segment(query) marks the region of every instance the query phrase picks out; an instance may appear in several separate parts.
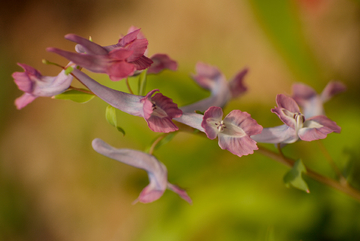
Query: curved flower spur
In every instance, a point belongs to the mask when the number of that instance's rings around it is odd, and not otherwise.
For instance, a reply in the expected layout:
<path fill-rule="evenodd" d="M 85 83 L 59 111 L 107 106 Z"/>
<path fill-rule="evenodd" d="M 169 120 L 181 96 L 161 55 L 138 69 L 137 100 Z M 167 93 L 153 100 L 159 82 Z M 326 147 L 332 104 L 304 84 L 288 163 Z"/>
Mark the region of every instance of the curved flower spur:
<path fill-rule="evenodd" d="M 300 109 L 295 100 L 280 93 L 276 98 L 277 107 L 271 110 L 274 113 L 283 121 L 285 125 L 269 128 L 264 128 L 261 134 L 251 136 L 251 138 L 258 142 L 279 144 L 277 143 L 292 143 L 300 139 L 306 141 L 311 141 L 326 138 L 327 134 L 334 132 L 336 133 L 340 133 L 341 129 L 335 122 L 323 115 L 319 115 L 307 118 L 300 112 Z"/>
<path fill-rule="evenodd" d="M 145 96 L 141 96 L 130 94 L 112 89 L 102 85 L 97 82 L 78 69 L 73 69 L 72 74 L 76 77 L 97 96 L 109 104 L 118 109 L 131 115 L 143 117 L 147 122 L 150 129 L 156 132 L 162 132 L 166 133 L 178 130 L 178 128 L 172 121 L 173 118 L 181 117 L 182 112 L 171 99 L 159 93 L 154 94 L 157 90 L 152 90 Z"/>
<path fill-rule="evenodd" d="M 150 183 L 141 192 L 138 198 L 134 203 L 138 201 L 142 203 L 147 203 L 155 201 L 161 197 L 167 188 L 177 193 L 180 197 L 186 201 L 191 204 L 192 201 L 185 191 L 177 186 L 168 182 L 167 177 L 167 170 L 164 164 L 160 162 L 153 156 L 149 154 L 139 151 L 128 149 L 118 149 L 111 146 L 106 143 L 100 139 L 93 139 L 92 145 L 95 151 L 103 155 L 113 159 L 131 166 L 145 170 L 148 174 L 149 179 Z"/>

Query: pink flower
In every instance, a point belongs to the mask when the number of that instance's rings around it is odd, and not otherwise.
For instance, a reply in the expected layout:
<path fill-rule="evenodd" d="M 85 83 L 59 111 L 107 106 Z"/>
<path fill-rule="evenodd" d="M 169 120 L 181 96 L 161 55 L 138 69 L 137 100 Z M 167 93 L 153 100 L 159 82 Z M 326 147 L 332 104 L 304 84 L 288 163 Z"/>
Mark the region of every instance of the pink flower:
<path fill-rule="evenodd" d="M 200 62 L 196 64 L 196 75 L 193 75 L 194 80 L 203 88 L 211 91 L 211 96 L 209 97 L 189 105 L 181 107 L 182 111 L 185 112 L 204 111 L 212 106 L 224 107 L 229 100 L 236 98 L 243 94 L 247 89 L 243 84 L 243 80 L 248 71 L 246 68 L 242 70 L 238 73 L 229 81 L 227 81 L 225 76 L 221 73 L 219 69 L 213 66 Z"/>
<path fill-rule="evenodd" d="M 13 72 L 12 76 L 19 89 L 25 92 L 23 95 L 15 100 L 15 104 L 17 109 L 21 109 L 31 102 L 36 98 L 41 96 L 46 97 L 50 97 L 61 93 L 68 89 L 73 79 L 72 75 L 66 75 L 64 70 L 60 72 L 57 76 L 44 76 L 38 71 L 32 67 L 25 64 L 17 64 L 24 69 L 24 72 Z M 70 62 L 68 66 L 72 64 Z"/>
<path fill-rule="evenodd" d="M 94 150 L 103 155 L 113 159 L 131 166 L 145 170 L 148 174 L 150 183 L 142 191 L 136 201 L 144 203 L 149 203 L 154 201 L 160 198 L 163 194 L 167 188 L 173 191 L 186 201 L 191 204 L 192 202 L 190 198 L 185 191 L 177 186 L 172 184 L 168 182 L 167 177 L 167 170 L 164 164 L 160 162 L 153 156 L 149 154 L 142 152 L 134 150 L 128 149 L 118 149 L 111 146 L 106 143 L 100 139 L 94 139 L 92 143 Z"/>
<path fill-rule="evenodd" d="M 221 149 L 225 149 L 236 155 L 240 157 L 244 155 L 252 154 L 258 148 L 255 141 L 249 137 L 252 135 L 260 134 L 263 128 L 246 112 L 242 112 L 239 110 L 232 110 L 223 120 L 223 110 L 219 107 L 210 107 L 204 114 L 203 120 L 201 124 L 204 129 L 206 134 L 209 139 L 214 139 L 218 136 L 218 143 Z"/>
<path fill-rule="evenodd" d="M 300 111 L 300 109 L 295 100 L 280 93 L 276 98 L 277 107 L 271 110 L 271 111 L 279 116 L 279 118 L 286 124 L 281 126 L 270 128 L 264 128 L 261 134 L 251 136 L 256 142 L 271 143 L 292 143 L 299 139 L 306 141 L 311 141 L 326 138 L 327 134 L 334 132 L 340 133 L 341 129 L 335 122 L 323 115 L 317 115 L 307 119 Z"/>
<path fill-rule="evenodd" d="M 56 53 L 66 58 L 84 68 L 97 73 L 104 73 L 108 74 L 111 80 L 116 81 L 127 77 L 133 75 L 135 71 L 146 69 L 154 62 L 144 55 L 147 48 L 148 42 L 145 38 L 137 38 L 140 31 L 139 28 L 120 39 L 118 43 L 114 45 L 103 47 L 89 40 L 73 34 L 66 35 L 65 38 L 71 41 L 78 43 L 76 49 L 79 53 L 70 52 L 54 48 L 47 48 L 48 51 Z"/>

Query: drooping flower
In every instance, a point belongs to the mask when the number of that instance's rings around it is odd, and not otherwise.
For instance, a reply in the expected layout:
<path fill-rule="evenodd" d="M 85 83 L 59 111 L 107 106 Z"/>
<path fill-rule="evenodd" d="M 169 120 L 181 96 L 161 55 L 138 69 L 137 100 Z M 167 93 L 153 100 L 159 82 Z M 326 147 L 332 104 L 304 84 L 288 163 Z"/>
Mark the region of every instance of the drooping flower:
<path fill-rule="evenodd" d="M 251 136 L 251 138 L 258 142 L 269 143 L 292 143 L 300 139 L 306 141 L 311 141 L 326 138 L 327 134 L 334 132 L 336 133 L 340 133 L 341 129 L 335 122 L 323 115 L 319 115 L 307 118 L 300 112 L 300 109 L 295 100 L 280 93 L 276 98 L 277 107 L 271 110 L 274 113 L 285 123 L 285 125 L 269 128 L 264 128 L 261 134 Z"/>
<path fill-rule="evenodd" d="M 260 134 L 262 130 L 262 126 L 257 123 L 247 112 L 243 112 L 239 110 L 232 110 L 223 120 L 223 110 L 219 107 L 211 107 L 205 111 L 201 125 L 204 129 L 206 134 L 209 139 L 214 139 L 218 136 L 218 143 L 221 149 L 225 149 L 236 155 L 240 157 L 244 155 L 252 154 L 258 148 L 255 141 L 249 137 L 252 135 Z"/>
<path fill-rule="evenodd" d="M 23 95 L 15 100 L 15 104 L 17 109 L 21 109 L 38 97 L 51 97 L 55 95 L 59 94 L 67 90 L 71 83 L 73 78 L 70 74 L 68 76 L 63 69 L 57 76 L 44 76 L 38 71 L 29 65 L 18 63 L 18 65 L 24 69 L 24 72 L 13 72 L 12 76 L 15 82 L 19 89 L 25 92 Z M 72 65 L 72 63 L 69 63 L 68 66 Z"/>
<path fill-rule="evenodd" d="M 146 38 L 136 38 L 140 31 L 139 28 L 120 39 L 117 44 L 103 47 L 89 40 L 73 34 L 69 34 L 65 35 L 65 38 L 71 41 L 78 43 L 76 49 L 79 53 L 70 52 L 55 48 L 47 48 L 48 51 L 58 54 L 66 58 L 84 68 L 97 73 L 104 73 L 108 74 L 111 80 L 116 81 L 127 77 L 133 75 L 136 70 L 143 70 L 149 67 L 154 62 L 144 55 L 147 48 L 148 42 Z"/>
<path fill-rule="evenodd" d="M 340 82 L 336 81 L 330 81 L 319 96 L 314 89 L 306 85 L 301 83 L 297 83 L 292 85 L 292 90 L 293 94 L 292 97 L 297 103 L 301 107 L 304 114 L 305 118 L 308 118 L 319 115 L 325 115 L 323 104 L 329 100 L 335 95 L 340 93 L 346 90 L 346 86 Z"/>
<path fill-rule="evenodd" d="M 203 88 L 210 91 L 211 93 L 210 97 L 204 99 L 189 105 L 184 106 L 180 108 L 183 112 L 205 111 L 212 106 L 224 107 L 229 100 L 238 97 L 242 94 L 247 90 L 243 83 L 244 76 L 248 73 L 248 69 L 246 68 L 237 73 L 230 81 L 227 81 L 225 76 L 221 73 L 219 69 L 213 66 L 200 62 L 196 64 L 196 75 L 193 75 L 193 79 Z"/>
<path fill-rule="evenodd" d="M 93 139 L 92 145 L 95 151 L 103 155 L 113 159 L 131 166 L 145 170 L 148 174 L 149 180 L 150 181 L 149 185 L 144 188 L 140 194 L 137 200 L 143 203 L 149 203 L 154 201 L 160 198 L 163 194 L 167 188 L 173 191 L 179 195 L 183 199 L 191 204 L 192 202 L 190 198 L 184 190 L 175 185 L 168 182 L 167 170 L 164 164 L 160 162 L 153 156 L 149 154 L 139 151 L 128 149 L 118 149 L 111 146 L 106 143 L 100 139 Z"/>
<path fill-rule="evenodd" d="M 150 129 L 156 132 L 162 132 L 166 133 L 178 130 L 178 127 L 171 120 L 182 115 L 182 112 L 171 99 L 159 93 L 153 94 L 159 90 L 152 90 L 145 96 L 141 96 L 130 94 L 112 89 L 102 85 L 97 82 L 78 69 L 74 69 L 72 73 L 75 76 L 96 95 L 103 100 L 114 107 L 122 111 L 135 116 L 141 116 L 146 120 Z"/>

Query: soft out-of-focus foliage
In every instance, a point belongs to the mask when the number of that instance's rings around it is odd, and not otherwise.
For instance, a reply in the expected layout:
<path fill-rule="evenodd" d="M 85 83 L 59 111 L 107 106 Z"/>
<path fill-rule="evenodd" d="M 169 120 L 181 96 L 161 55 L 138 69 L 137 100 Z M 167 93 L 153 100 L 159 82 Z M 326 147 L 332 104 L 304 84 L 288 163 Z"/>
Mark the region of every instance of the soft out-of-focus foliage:
<path fill-rule="evenodd" d="M 20 94 L 11 78 L 11 72 L 20 71 L 15 62 L 26 63 L 38 69 L 45 75 L 56 75 L 59 69 L 41 64 L 42 57 L 65 65 L 67 61 L 45 51 L 45 47 L 54 46 L 72 51 L 75 46 L 62 38 L 66 33 L 73 33 L 86 37 L 91 36 L 95 42 L 105 45 L 114 44 L 121 33 L 125 34 L 131 25 L 141 27 L 149 42 L 149 56 L 155 53 L 165 53 L 179 62 L 179 72 L 167 71 L 147 78 L 147 91 L 157 88 L 181 106 L 208 96 L 207 92 L 199 88 L 188 75 L 194 71 L 196 62 L 201 61 L 218 66 L 228 78 L 247 65 L 250 70 L 244 82 L 250 88 L 247 94 L 229 104 L 224 111 L 225 115 L 235 108 L 247 112 L 265 127 L 282 124 L 269 110 L 275 106 L 275 94 L 290 93 L 292 82 L 303 81 L 320 93 L 330 79 L 336 79 L 348 85 L 348 91 L 325 104 L 326 114 L 342 128 L 342 134 L 331 134 L 323 142 L 336 163 L 349 175 L 355 186 L 360 187 L 359 176 L 360 115 L 359 108 L 360 49 L 359 18 L 360 7 L 358 1 L 316 0 L 278 1 L 272 4 L 257 0 L 193 1 L 176 0 L 132 1 L 32 1 L 17 5 L 16 1 L 9 1 L 1 8 L 0 23 L 1 40 L 0 75 L 2 80 L 0 110 L 0 240 L 7 240 L 356 240 L 360 239 L 360 204 L 347 196 L 305 177 L 310 189 L 310 194 L 285 187 L 281 179 L 289 169 L 257 153 L 239 158 L 219 148 L 217 142 L 187 133 L 179 133 L 168 143 L 154 152 L 155 156 L 168 167 L 169 182 L 185 187 L 194 204 L 189 205 L 169 190 L 156 202 L 145 205 L 131 203 L 148 182 L 146 173 L 102 156 L 91 149 L 91 141 L 98 137 L 116 147 L 144 150 L 158 134 L 151 132 L 144 119 L 117 112 L 117 123 L 127 132 L 125 137 L 105 121 L 104 115 L 107 104 L 96 98 L 85 104 L 40 97 L 19 112 L 12 103 Z M 284 147 L 284 154 L 295 159 L 301 158 L 306 166 L 331 177 L 335 176 L 316 142 L 298 142 Z M 104 75 L 92 74 L 103 84 L 126 91 L 125 81 L 111 82 Z M 129 79 L 135 94 L 137 86 L 135 79 Z M 274 149 L 272 145 L 265 146 Z"/>

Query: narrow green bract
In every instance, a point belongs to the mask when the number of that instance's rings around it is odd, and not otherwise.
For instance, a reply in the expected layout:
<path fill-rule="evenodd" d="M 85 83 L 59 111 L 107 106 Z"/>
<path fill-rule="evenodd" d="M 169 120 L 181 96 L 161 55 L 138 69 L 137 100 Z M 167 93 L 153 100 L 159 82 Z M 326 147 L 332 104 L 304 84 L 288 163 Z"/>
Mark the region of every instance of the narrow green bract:
<path fill-rule="evenodd" d="M 125 135 L 125 130 L 117 125 L 116 108 L 110 105 L 109 104 L 106 108 L 106 112 L 105 114 L 106 120 L 120 132 L 124 135 Z"/>

